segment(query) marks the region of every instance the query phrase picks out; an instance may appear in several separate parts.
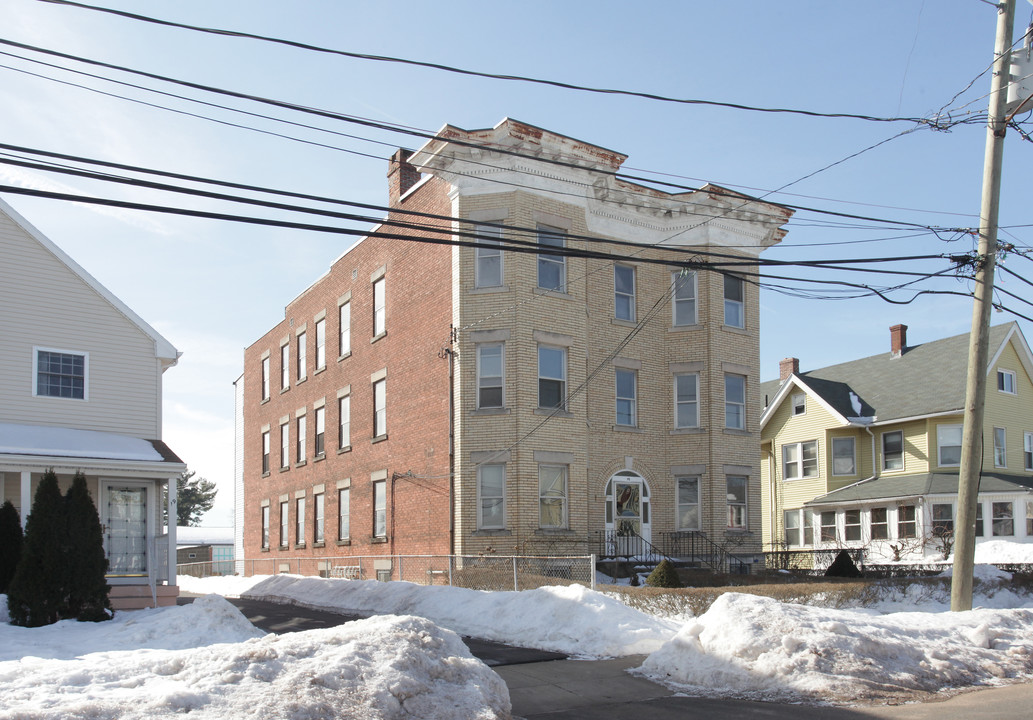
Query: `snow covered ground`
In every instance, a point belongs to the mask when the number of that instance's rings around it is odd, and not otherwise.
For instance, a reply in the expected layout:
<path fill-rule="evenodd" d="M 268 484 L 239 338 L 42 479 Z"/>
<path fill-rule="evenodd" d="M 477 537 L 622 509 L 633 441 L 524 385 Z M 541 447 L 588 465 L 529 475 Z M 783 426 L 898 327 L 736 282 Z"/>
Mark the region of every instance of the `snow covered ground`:
<path fill-rule="evenodd" d="M 562 652 L 582 658 L 646 654 L 639 673 L 687 693 L 765 699 L 843 702 L 911 698 L 943 689 L 1000 684 L 1033 677 L 1033 597 L 999 587 L 1006 574 L 980 566 L 973 612 L 948 613 L 949 598 L 908 592 L 885 595 L 876 608 L 834 609 L 795 604 L 739 593 L 724 594 L 702 615 L 687 622 L 647 615 L 605 595 L 579 587 L 551 587 L 517 593 L 289 576 L 181 579 L 185 592 L 212 593 L 186 606 L 118 614 L 112 622 L 96 624 L 68 622 L 31 630 L 7 625 L 5 598 L 0 595 L 0 719 L 79 717 L 112 718 L 172 718 L 188 711 L 198 719 L 237 717 L 303 719 L 331 714 L 343 718 L 509 718 L 509 692 L 498 676 L 468 652 L 456 633 Z M 265 636 L 219 595 L 248 597 L 376 616 L 333 629 Z"/>

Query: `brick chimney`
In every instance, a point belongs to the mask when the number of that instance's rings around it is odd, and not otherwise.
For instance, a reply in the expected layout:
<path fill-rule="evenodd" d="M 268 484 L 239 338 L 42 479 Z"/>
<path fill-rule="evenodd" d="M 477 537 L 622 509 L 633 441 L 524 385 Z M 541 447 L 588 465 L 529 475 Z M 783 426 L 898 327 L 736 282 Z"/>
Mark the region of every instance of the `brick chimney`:
<path fill-rule="evenodd" d="M 780 382 L 784 382 L 786 380 L 792 375 L 799 374 L 799 359 L 795 358 L 786 358 L 781 360 L 779 365 L 780 369 Z"/>
<path fill-rule="evenodd" d="M 391 157 L 387 175 L 389 182 L 389 205 L 394 206 L 398 204 L 401 196 L 420 180 L 420 174 L 416 168 L 407 161 L 413 152 L 403 149 L 398 149 Z"/>
<path fill-rule="evenodd" d="M 907 348 L 907 343 L 906 334 L 908 326 L 901 324 L 890 327 L 891 339 L 891 352 L 893 357 L 900 357 Z"/>

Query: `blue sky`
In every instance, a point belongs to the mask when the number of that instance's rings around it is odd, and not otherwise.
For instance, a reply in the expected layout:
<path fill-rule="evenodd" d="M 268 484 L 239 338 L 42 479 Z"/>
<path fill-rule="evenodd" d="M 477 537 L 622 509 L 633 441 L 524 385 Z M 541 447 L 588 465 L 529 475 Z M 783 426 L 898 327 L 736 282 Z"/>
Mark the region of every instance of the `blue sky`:
<path fill-rule="evenodd" d="M 985 111 L 997 11 L 980 0 L 660 2 L 415 2 L 211 0 L 95 0 L 102 5 L 173 21 L 285 38 L 347 51 L 414 59 L 483 71 L 740 104 L 881 116 L 927 117 L 949 103 L 958 116 Z M 760 196 L 916 126 L 772 114 L 581 92 L 322 54 L 250 40 L 201 34 L 33 0 L 0 0 L 5 39 L 222 88 L 435 132 L 446 123 L 469 129 L 491 126 L 508 116 L 627 154 L 627 174 L 666 173 L 669 181 L 695 186 L 708 181 Z M 220 484 L 220 495 L 206 525 L 230 524 L 232 517 L 232 383 L 242 370 L 243 349 L 282 318 L 284 306 L 318 277 L 351 242 L 348 238 L 94 207 L 4 193 L 5 199 L 185 353 L 179 365 L 165 374 L 165 438 L 194 470 Z M 279 125 L 70 75 L 23 60 L 42 56 L 0 45 L 0 72 L 0 141 L 16 145 L 374 204 L 386 204 L 386 160 L 395 146 L 418 147 L 420 139 L 231 102 L 237 106 L 354 135 L 350 138 Z M 944 227 L 977 226 L 986 127 L 975 122 L 943 133 L 921 128 L 809 178 L 768 199 L 827 210 Z M 972 301 L 961 296 L 925 295 L 906 305 L 876 299 L 828 300 L 796 298 L 765 290 L 761 297 L 761 375 L 770 380 L 782 357 L 797 356 L 806 370 L 889 350 L 889 326 L 907 323 L 911 345 L 969 331 Z M 825 216 L 799 212 L 784 242 L 765 257 L 789 260 L 965 253 L 974 247 L 968 236 L 919 234 L 848 221 L 833 227 Z M 218 204 L 0 165 L 0 184 L 217 210 Z M 1030 224 L 1028 169 L 1033 146 L 1009 131 L 1005 152 L 1001 226 Z M 319 147 L 101 95 L 20 72 L 24 70 L 339 148 Z M 943 259 L 886 266 L 935 273 L 950 267 Z M 1028 248 L 1031 229 L 1012 226 L 1000 239 Z M 1030 22 L 1033 4 L 1018 3 L 1016 39 Z M 1004 266 L 1028 277 L 1031 261 L 1011 254 Z M 1020 280 L 1004 277 L 1000 286 L 1030 298 Z M 936 287 L 967 292 L 968 282 L 944 279 Z M 1005 304 L 1033 317 L 1033 309 L 1009 298 Z M 795 267 L 784 274 L 817 276 Z M 189 94 L 148 80 L 148 86 Z M 892 283 L 866 275 L 862 282 Z"/>

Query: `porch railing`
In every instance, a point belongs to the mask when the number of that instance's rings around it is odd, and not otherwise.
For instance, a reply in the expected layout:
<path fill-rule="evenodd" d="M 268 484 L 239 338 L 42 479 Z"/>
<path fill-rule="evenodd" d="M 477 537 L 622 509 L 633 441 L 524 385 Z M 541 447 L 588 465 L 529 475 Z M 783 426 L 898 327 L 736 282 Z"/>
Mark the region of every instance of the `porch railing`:
<path fill-rule="evenodd" d="M 727 551 L 724 547 L 716 543 L 701 531 L 680 531 L 669 533 L 662 533 L 660 543 L 666 554 L 681 562 L 696 563 L 718 573 L 749 574 L 750 565 Z"/>

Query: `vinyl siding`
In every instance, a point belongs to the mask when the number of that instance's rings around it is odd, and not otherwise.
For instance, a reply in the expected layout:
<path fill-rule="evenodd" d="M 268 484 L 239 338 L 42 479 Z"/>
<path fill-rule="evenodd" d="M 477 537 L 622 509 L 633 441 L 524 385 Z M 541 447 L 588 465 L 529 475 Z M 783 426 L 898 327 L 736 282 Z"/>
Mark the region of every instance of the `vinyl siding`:
<path fill-rule="evenodd" d="M 994 468 L 993 443 L 993 427 L 1004 427 L 1006 431 L 1007 471 L 1012 472 L 1025 472 L 1023 454 L 1023 436 L 1025 432 L 1033 432 L 1033 417 L 1030 412 L 1033 402 L 1033 385 L 1013 345 L 1009 343 L 1005 348 L 987 377 L 986 398 L 984 421 L 984 447 L 983 468 Z M 1015 373 L 1016 395 L 1004 393 L 997 389 L 997 370 L 1007 370 Z"/>

